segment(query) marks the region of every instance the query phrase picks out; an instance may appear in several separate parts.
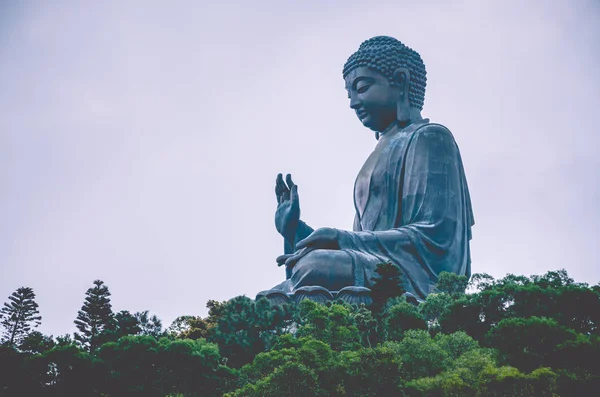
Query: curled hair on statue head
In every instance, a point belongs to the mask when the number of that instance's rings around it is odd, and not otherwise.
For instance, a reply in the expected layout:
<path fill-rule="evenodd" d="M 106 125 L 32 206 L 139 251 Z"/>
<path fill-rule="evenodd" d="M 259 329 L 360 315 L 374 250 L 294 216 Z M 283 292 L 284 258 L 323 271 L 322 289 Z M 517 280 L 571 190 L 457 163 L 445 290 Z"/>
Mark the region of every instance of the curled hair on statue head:
<path fill-rule="evenodd" d="M 377 36 L 363 42 L 357 51 L 349 57 L 343 68 L 343 76 L 344 78 L 352 71 L 359 67 L 367 67 L 380 73 L 388 79 L 392 85 L 397 86 L 398 83 L 394 77 L 395 70 L 399 68 L 406 68 L 410 74 L 410 82 L 408 94 L 408 98 L 410 106 L 422 110 L 424 102 L 426 83 L 426 71 L 425 66 L 421 57 L 417 52 L 408 47 L 398 40 L 392 37 L 386 36 Z"/>

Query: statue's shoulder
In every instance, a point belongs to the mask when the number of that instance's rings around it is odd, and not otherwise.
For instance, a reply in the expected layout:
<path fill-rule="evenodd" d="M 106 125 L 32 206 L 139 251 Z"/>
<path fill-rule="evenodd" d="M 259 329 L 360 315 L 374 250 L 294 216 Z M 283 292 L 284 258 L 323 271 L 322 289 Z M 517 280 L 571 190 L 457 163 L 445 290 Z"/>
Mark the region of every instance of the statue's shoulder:
<path fill-rule="evenodd" d="M 452 136 L 451 131 L 447 127 L 443 125 L 438 123 L 434 123 L 426 122 L 427 123 L 422 123 L 416 126 L 415 131 L 414 129 L 413 134 L 446 134 Z"/>
<path fill-rule="evenodd" d="M 430 123 L 428 119 L 423 122 L 413 124 L 406 128 L 400 133 L 395 135 L 390 144 L 394 147 L 400 148 L 414 145 L 416 140 L 423 143 L 432 139 L 437 140 L 441 140 L 449 142 L 453 142 L 454 138 L 449 129 L 443 125 L 438 123 Z"/>
<path fill-rule="evenodd" d="M 438 123 L 433 123 L 427 122 L 416 126 L 416 127 L 411 135 L 411 140 L 419 139 L 428 138 L 437 140 L 441 140 L 448 143 L 455 143 L 454 137 L 450 130 L 445 126 Z"/>

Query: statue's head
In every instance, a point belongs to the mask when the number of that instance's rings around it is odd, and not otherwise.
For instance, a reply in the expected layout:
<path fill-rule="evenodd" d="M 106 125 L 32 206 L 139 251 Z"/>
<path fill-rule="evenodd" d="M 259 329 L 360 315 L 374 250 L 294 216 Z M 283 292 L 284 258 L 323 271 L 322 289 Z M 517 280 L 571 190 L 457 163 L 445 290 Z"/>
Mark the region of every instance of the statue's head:
<path fill-rule="evenodd" d="M 366 127 L 378 132 L 383 131 L 395 121 L 402 123 L 410 122 L 411 115 L 421 111 L 424 101 L 426 82 L 426 73 L 425 66 L 419 54 L 394 38 L 386 36 L 377 36 L 363 42 L 355 53 L 350 56 L 343 68 L 343 74 L 350 101 L 350 107 L 356 111 L 358 117 Z"/>

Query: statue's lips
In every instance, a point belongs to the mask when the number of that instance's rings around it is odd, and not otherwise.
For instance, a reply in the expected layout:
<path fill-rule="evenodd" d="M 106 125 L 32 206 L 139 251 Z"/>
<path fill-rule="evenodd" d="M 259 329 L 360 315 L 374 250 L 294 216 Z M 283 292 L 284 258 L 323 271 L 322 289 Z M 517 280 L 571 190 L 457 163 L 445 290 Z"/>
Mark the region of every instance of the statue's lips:
<path fill-rule="evenodd" d="M 368 112 L 364 111 L 357 111 L 356 113 L 358 117 L 361 121 L 368 116 Z"/>

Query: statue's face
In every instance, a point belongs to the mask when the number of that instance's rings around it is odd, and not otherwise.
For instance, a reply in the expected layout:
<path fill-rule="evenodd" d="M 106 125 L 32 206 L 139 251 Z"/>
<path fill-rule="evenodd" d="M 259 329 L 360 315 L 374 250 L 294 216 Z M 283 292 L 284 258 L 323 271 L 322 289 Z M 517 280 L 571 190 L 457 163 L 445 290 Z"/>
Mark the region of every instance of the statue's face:
<path fill-rule="evenodd" d="M 387 78 L 378 72 L 366 67 L 360 67 L 355 69 L 346 76 L 345 80 L 346 88 L 350 102 L 350 107 L 354 110 L 364 126 L 379 132 L 384 131 L 390 124 L 396 120 L 397 114 L 397 105 L 400 94 L 399 88 L 392 86 Z"/>

